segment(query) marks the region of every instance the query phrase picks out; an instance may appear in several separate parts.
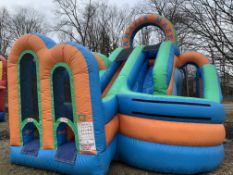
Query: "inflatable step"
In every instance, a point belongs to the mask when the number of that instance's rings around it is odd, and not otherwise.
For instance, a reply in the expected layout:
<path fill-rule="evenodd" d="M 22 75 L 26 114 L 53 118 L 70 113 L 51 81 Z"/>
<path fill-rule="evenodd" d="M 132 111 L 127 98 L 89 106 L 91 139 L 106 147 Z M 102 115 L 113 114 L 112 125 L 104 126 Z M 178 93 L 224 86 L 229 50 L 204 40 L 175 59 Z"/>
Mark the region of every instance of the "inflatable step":
<path fill-rule="evenodd" d="M 75 145 L 75 142 L 73 141 L 71 142 L 70 142 L 63 144 L 60 146 L 58 148 L 56 152 L 55 159 L 62 162 L 72 164 L 74 164 L 76 159 L 77 153 Z"/>
<path fill-rule="evenodd" d="M 24 145 L 21 151 L 22 154 L 32 155 L 33 156 L 37 156 L 39 151 L 40 147 L 39 139 L 33 139 L 35 140 L 31 141 Z"/>

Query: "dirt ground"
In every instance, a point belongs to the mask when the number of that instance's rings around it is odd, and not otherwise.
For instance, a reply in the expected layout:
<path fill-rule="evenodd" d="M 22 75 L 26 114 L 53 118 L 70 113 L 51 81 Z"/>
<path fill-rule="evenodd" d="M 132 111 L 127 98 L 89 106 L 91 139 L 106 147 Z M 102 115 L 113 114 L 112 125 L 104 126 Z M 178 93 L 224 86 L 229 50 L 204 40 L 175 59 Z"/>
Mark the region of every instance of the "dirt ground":
<path fill-rule="evenodd" d="M 10 164 L 9 157 L 9 141 L 8 124 L 7 122 L 4 122 L 0 123 L 0 175 L 27 175 L 31 174 L 42 175 L 58 175 L 58 173 L 51 172 L 43 170 L 40 170 L 22 166 L 14 165 Z M 227 138 L 224 145 L 225 147 L 225 159 L 223 164 L 216 170 L 210 173 L 207 173 L 207 175 L 233 175 L 233 114 L 228 114 L 228 116 L 225 125 L 227 133 Z M 108 175 L 159 175 L 159 173 L 154 173 L 141 170 L 128 166 L 120 162 L 113 161 L 111 164 Z"/>

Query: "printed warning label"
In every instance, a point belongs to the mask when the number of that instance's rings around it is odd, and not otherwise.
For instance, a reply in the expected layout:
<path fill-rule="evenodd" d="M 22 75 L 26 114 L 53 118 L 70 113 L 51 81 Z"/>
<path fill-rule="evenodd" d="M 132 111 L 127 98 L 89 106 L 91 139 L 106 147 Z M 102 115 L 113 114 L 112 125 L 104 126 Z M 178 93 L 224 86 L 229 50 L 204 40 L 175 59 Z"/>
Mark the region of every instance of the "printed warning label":
<path fill-rule="evenodd" d="M 78 130 L 79 138 L 80 150 L 85 151 L 89 151 L 96 150 L 95 140 L 94 133 L 93 122 L 81 122 L 79 123 L 78 124 Z"/>

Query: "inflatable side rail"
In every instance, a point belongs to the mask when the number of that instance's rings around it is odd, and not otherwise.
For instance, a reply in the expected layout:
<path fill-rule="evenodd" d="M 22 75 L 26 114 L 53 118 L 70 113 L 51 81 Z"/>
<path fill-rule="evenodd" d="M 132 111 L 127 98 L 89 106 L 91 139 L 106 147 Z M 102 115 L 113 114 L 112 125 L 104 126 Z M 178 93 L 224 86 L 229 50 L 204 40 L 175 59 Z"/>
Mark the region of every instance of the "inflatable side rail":
<path fill-rule="evenodd" d="M 163 95 L 172 95 L 174 87 L 174 83 L 175 71 L 183 67 L 187 64 L 191 64 L 195 65 L 200 74 L 199 77 L 199 81 L 201 81 L 201 91 L 202 93 L 200 97 L 202 97 L 218 103 L 222 102 L 222 95 L 219 83 L 217 72 L 215 67 L 209 63 L 208 59 L 199 53 L 193 52 L 188 52 L 181 55 L 180 56 L 179 51 L 175 44 L 168 42 L 163 42 L 158 52 L 158 57 L 157 55 L 156 63 L 153 69 L 154 89 L 154 94 Z M 211 86 L 214 84 L 216 86 Z"/>
<path fill-rule="evenodd" d="M 225 118 L 225 114 L 224 112 L 223 105 L 215 102 L 206 101 L 194 99 L 190 98 L 191 99 L 182 99 L 178 97 L 168 98 L 170 97 L 163 97 L 143 96 L 139 94 L 134 93 L 130 94 L 118 94 L 119 106 L 119 112 L 124 114 L 131 115 L 139 116 L 145 118 L 152 118 L 161 120 L 174 121 L 192 122 L 201 123 L 223 123 Z"/>

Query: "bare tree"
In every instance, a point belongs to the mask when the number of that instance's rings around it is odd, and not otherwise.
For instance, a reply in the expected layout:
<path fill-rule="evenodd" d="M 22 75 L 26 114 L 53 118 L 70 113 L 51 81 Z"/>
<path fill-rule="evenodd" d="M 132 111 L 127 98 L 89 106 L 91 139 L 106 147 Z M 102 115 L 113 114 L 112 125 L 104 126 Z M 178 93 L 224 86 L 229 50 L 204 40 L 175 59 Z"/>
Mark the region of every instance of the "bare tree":
<path fill-rule="evenodd" d="M 60 22 L 56 25 L 56 30 L 61 32 L 69 36 L 73 40 L 86 46 L 88 29 L 91 22 L 91 19 L 95 14 L 96 9 L 92 0 L 89 0 L 87 4 L 84 0 L 83 3 L 79 3 L 78 0 L 54 0 L 55 4 L 57 4 L 58 7 L 56 11 L 56 15 L 57 15 L 61 18 Z"/>
<path fill-rule="evenodd" d="M 61 33 L 62 40 L 70 39 L 83 45 L 88 47 L 94 51 L 99 51 L 103 53 L 108 55 L 111 51 L 120 45 L 121 37 L 122 32 L 126 24 L 128 24 L 129 19 L 131 11 L 130 10 L 120 9 L 103 1 L 94 2 L 90 0 L 88 2 L 79 0 L 54 0 L 58 7 L 56 14 L 61 17 L 61 19 L 54 29 L 60 33 Z"/>
<path fill-rule="evenodd" d="M 7 50 L 9 47 L 11 42 L 10 39 L 10 33 L 8 29 L 8 25 L 10 21 L 10 17 L 9 13 L 6 8 L 2 8 L 1 10 L 0 8 L 0 50 L 1 54 L 5 55 L 7 54 Z"/>
<path fill-rule="evenodd" d="M 108 54 L 114 50 L 117 47 L 121 46 L 121 40 L 124 29 L 131 21 L 131 17 L 133 12 L 133 10 L 129 9 L 127 10 L 123 8 L 124 9 L 119 9 L 115 6 L 107 4 L 104 2 L 99 2 L 95 18 L 95 23 L 97 35 L 99 39 L 100 40 L 95 40 L 100 43 L 98 48 L 97 50 L 102 52 L 103 53 Z"/>
<path fill-rule="evenodd" d="M 43 17 L 40 13 L 33 9 L 23 8 L 21 8 L 18 10 L 13 14 L 12 14 L 10 22 L 8 26 L 9 30 L 11 34 L 11 40 L 13 40 L 13 41 L 19 37 L 25 34 L 32 33 L 36 33 L 36 32 L 44 34 L 48 32 L 48 26 L 43 19 Z"/>
<path fill-rule="evenodd" d="M 226 86 L 229 77 L 233 78 L 233 34 L 233 0 L 167 0 L 163 1 L 157 0 L 150 0 L 148 9 L 143 8 L 141 12 L 143 13 L 147 12 L 151 9 L 152 12 L 157 13 L 161 15 L 166 17 L 171 20 L 177 30 L 178 39 L 178 43 L 182 51 L 195 50 L 204 54 L 209 57 L 212 61 L 212 63 L 216 65 L 219 71 L 221 78 L 222 86 Z"/>
<path fill-rule="evenodd" d="M 153 13 L 158 14 L 165 17 L 171 21 L 173 23 L 177 33 L 178 39 L 179 40 L 178 44 L 182 51 L 191 50 L 192 42 L 193 40 L 189 38 L 191 34 L 186 25 L 182 24 L 184 23 L 182 22 L 187 20 L 186 16 L 182 10 L 180 9 L 187 4 L 187 0 L 150 0 L 146 2 L 144 2 L 141 6 L 141 8 L 137 8 L 136 15 L 136 16 L 149 13 Z M 138 33 L 138 38 L 139 42 L 153 44 L 151 43 L 152 41 L 155 45 L 156 40 L 158 42 L 165 40 L 163 32 L 159 29 L 155 27 L 147 27 L 147 28 Z M 143 39 L 142 38 L 149 40 L 150 41 L 143 41 L 145 42 L 139 41 Z M 149 34 L 149 37 L 145 36 Z M 152 38 L 154 39 L 149 39 Z"/>
<path fill-rule="evenodd" d="M 200 51 L 211 57 L 212 61 L 217 67 L 219 71 L 221 79 L 221 83 L 224 91 L 226 86 L 228 86 L 228 77 L 233 78 L 233 73 L 232 75 L 233 67 L 233 34 L 232 36 L 233 30 L 233 0 L 195 0 L 197 1 L 191 0 L 189 6 L 184 8 L 185 13 L 189 20 L 185 23 L 197 38 L 201 38 L 198 43 L 201 47 Z"/>

